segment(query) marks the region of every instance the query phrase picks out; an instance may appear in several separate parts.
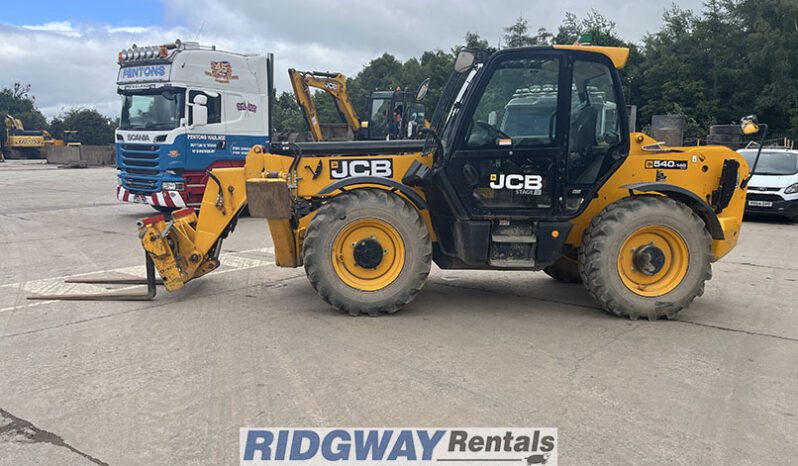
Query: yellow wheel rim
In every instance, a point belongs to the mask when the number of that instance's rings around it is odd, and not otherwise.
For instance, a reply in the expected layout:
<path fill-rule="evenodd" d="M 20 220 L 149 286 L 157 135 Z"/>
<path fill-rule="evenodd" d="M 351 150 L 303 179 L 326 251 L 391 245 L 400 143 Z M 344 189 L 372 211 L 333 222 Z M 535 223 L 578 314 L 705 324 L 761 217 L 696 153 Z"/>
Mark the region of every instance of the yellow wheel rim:
<path fill-rule="evenodd" d="M 332 258 L 333 266 L 339 278 L 350 287 L 364 291 L 375 291 L 384 288 L 393 283 L 400 274 L 403 268 L 405 260 L 405 248 L 401 237 L 395 228 L 382 220 L 372 219 L 358 219 L 345 226 L 337 235 L 333 243 Z M 382 255 L 375 267 L 365 267 L 356 260 L 355 249 L 366 242 L 373 251 L 378 243 L 382 250 Z"/>
<path fill-rule="evenodd" d="M 665 226 L 648 226 L 633 232 L 624 242 L 619 252 L 618 259 L 618 271 L 621 279 L 627 288 L 638 295 L 648 297 L 656 297 L 664 295 L 676 288 L 683 280 L 687 272 L 689 264 L 689 252 L 686 242 L 677 232 Z"/>

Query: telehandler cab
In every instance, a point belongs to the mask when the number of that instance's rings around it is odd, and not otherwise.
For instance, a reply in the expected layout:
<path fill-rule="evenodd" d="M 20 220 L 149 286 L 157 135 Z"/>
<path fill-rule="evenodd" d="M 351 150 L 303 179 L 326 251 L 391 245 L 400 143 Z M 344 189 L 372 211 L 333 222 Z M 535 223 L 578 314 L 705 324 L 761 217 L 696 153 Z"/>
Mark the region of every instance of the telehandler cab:
<path fill-rule="evenodd" d="M 275 144 L 251 148 L 244 167 L 212 170 L 198 218 L 192 210 L 176 211 L 170 219 L 160 215 L 139 221 L 140 240 L 169 291 L 217 268 L 221 241 L 233 230 L 238 216 L 246 204 L 252 216 L 266 218 L 274 245 L 276 266 L 304 267 L 312 285 L 325 302 L 352 315 L 391 313 L 408 304 L 423 287 L 433 261 L 442 269 L 542 270 L 561 282 L 582 282 L 605 311 L 630 318 L 672 318 L 703 292 L 705 281 L 711 277 L 711 263 L 729 253 L 739 238 L 749 172 L 743 157 L 724 147 L 667 147 L 643 134 L 630 134 L 618 70 L 625 65 L 629 50 L 621 47 L 559 46 L 507 49 L 489 54 L 465 49 L 456 57 L 455 70 L 439 101 L 423 151 L 412 141 Z M 746 132 L 756 128 L 755 121 L 745 120 Z"/>

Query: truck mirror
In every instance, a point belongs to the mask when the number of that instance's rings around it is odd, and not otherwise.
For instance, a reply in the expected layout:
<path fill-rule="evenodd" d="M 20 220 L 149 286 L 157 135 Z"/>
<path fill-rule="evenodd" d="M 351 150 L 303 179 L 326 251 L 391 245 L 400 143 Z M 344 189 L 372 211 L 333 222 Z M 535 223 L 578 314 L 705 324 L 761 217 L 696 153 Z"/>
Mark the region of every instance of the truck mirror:
<path fill-rule="evenodd" d="M 455 72 L 459 73 L 463 73 L 469 70 L 473 65 L 475 61 L 476 57 L 473 51 L 464 49 L 459 52 L 457 57 L 455 61 L 454 68 Z"/>
<path fill-rule="evenodd" d="M 743 134 L 747 135 L 754 134 L 759 132 L 759 126 L 758 121 L 756 115 L 751 115 L 744 117 L 740 120 L 741 130 Z"/>
<path fill-rule="evenodd" d="M 207 125 L 208 115 L 208 111 L 206 107 L 202 105 L 195 104 L 193 107 L 193 126 L 202 126 Z"/>
<path fill-rule="evenodd" d="M 207 96 L 203 94 L 199 94 L 194 97 L 193 102 L 194 105 L 198 105 L 205 106 L 207 103 Z"/>
<path fill-rule="evenodd" d="M 420 85 L 417 91 L 416 96 L 416 101 L 421 101 L 426 95 L 429 89 L 430 83 L 430 78 L 426 78 Z"/>

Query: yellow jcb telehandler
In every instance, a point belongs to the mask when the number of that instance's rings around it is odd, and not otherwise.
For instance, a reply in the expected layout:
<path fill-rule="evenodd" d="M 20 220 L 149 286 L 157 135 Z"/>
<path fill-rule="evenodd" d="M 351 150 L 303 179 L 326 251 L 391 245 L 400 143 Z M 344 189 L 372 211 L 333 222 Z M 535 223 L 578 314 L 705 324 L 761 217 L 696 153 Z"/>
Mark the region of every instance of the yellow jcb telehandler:
<path fill-rule="evenodd" d="M 440 99 L 423 149 L 414 141 L 367 141 L 257 145 L 250 150 L 244 167 L 212 170 L 198 217 L 191 209 L 140 220 L 139 233 L 151 271 L 154 263 L 169 291 L 217 268 L 222 239 L 231 233 L 244 206 L 254 216 L 268 219 L 277 267 L 304 267 L 311 284 L 325 302 L 352 315 L 392 313 L 410 302 L 423 287 L 433 261 L 442 269 L 543 270 L 557 280 L 582 283 L 605 311 L 630 318 L 672 318 L 702 293 L 713 262 L 727 254 L 739 241 L 749 170 L 743 157 L 724 147 L 667 147 L 641 133 L 630 134 L 618 70 L 628 57 L 628 48 L 557 46 L 509 49 L 489 53 L 463 49 L 457 56 L 453 74 Z M 754 118 L 743 120 L 745 133 L 759 131 Z M 151 295 L 154 291 L 154 273 L 150 273 Z"/>

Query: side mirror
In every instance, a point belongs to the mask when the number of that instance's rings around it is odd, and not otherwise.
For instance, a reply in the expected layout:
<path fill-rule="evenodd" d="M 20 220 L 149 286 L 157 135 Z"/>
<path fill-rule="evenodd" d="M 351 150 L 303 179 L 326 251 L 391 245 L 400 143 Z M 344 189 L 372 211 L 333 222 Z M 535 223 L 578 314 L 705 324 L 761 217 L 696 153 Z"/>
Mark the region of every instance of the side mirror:
<path fill-rule="evenodd" d="M 740 120 L 741 130 L 744 135 L 748 135 L 757 133 L 760 129 L 756 115 L 751 115 L 744 117 Z"/>
<path fill-rule="evenodd" d="M 466 49 L 462 49 L 458 54 L 455 61 L 454 68 L 455 72 L 460 73 L 464 73 L 470 69 L 473 65 L 476 59 L 476 56 L 474 52 Z"/>
<path fill-rule="evenodd" d="M 193 126 L 203 126 L 207 125 L 208 117 L 208 111 L 206 106 L 207 102 L 207 96 L 200 94 L 194 97 L 192 107 L 192 112 Z"/>
<path fill-rule="evenodd" d="M 430 78 L 426 78 L 420 85 L 417 91 L 416 96 L 416 101 L 421 101 L 426 95 L 429 89 L 430 83 Z"/>

